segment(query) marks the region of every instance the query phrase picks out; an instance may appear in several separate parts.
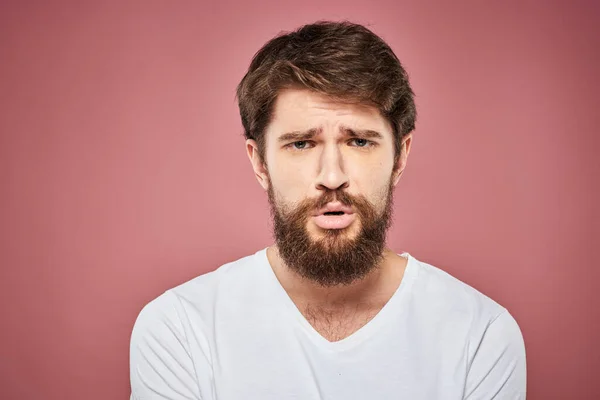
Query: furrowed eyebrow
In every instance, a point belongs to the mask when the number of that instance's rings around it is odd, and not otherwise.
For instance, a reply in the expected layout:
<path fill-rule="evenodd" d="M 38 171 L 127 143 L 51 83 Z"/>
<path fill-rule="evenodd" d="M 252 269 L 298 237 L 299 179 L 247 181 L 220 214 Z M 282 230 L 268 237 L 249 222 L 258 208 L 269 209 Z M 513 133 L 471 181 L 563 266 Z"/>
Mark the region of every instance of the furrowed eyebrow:
<path fill-rule="evenodd" d="M 302 141 L 311 140 L 321 132 L 321 128 L 314 128 L 306 131 L 295 131 L 286 133 L 281 135 L 278 139 L 279 143 L 287 142 Z M 342 127 L 341 130 L 344 134 L 352 138 L 377 139 L 381 140 L 384 138 L 382 134 L 376 131 L 372 130 L 353 129 L 345 127 Z"/>
<path fill-rule="evenodd" d="M 320 133 L 321 129 L 314 128 L 306 131 L 295 131 L 283 134 L 278 139 L 279 142 L 302 141 L 310 140 Z"/>
<path fill-rule="evenodd" d="M 384 138 L 382 134 L 376 131 L 372 130 L 366 130 L 346 128 L 342 128 L 342 132 L 343 132 L 348 136 L 353 138 L 376 139 L 382 139 Z"/>

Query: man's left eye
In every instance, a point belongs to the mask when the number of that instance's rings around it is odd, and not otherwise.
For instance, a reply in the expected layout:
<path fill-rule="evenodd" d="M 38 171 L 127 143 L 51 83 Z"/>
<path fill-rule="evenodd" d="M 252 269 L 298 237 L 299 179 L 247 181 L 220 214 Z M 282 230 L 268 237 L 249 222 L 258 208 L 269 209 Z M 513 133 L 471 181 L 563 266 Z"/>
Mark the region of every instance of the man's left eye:
<path fill-rule="evenodd" d="M 369 143 L 370 142 L 366 139 L 353 139 L 352 142 L 358 147 L 366 147 Z"/>

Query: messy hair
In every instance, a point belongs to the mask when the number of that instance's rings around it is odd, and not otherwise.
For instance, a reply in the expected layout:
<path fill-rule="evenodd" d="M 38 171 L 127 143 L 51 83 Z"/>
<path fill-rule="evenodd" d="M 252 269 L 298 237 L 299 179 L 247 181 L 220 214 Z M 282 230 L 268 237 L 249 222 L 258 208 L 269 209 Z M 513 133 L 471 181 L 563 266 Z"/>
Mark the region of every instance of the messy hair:
<path fill-rule="evenodd" d="M 303 26 L 292 32 L 281 34 L 270 40 L 255 54 L 247 72 L 237 87 L 237 96 L 240 113 L 246 139 L 253 139 L 257 142 L 259 154 L 264 160 L 265 130 L 271 120 L 275 101 L 280 90 L 290 88 L 308 89 L 335 99 L 371 105 L 377 108 L 392 127 L 395 139 L 395 155 L 399 157 L 403 137 L 414 130 L 416 118 L 414 94 L 409 84 L 407 73 L 389 46 L 378 36 L 362 25 L 346 22 L 321 21 Z"/>

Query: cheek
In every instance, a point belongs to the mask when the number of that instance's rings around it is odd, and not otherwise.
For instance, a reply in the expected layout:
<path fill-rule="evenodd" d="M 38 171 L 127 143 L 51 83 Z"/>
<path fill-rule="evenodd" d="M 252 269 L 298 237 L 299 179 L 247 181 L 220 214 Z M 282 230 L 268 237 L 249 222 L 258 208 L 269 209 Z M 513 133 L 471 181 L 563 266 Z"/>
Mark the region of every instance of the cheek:
<path fill-rule="evenodd" d="M 392 176 L 392 163 L 383 163 L 379 162 L 366 165 L 359 166 L 350 172 L 351 184 L 354 183 L 355 188 L 359 193 L 364 195 L 372 201 L 378 201 L 380 197 L 385 196 L 389 187 Z"/>
<path fill-rule="evenodd" d="M 290 204 L 303 200 L 307 195 L 306 188 L 310 186 L 310 179 L 307 175 L 306 169 L 290 165 L 275 164 L 269 170 L 270 183 L 278 199 L 283 200 L 285 203 Z"/>

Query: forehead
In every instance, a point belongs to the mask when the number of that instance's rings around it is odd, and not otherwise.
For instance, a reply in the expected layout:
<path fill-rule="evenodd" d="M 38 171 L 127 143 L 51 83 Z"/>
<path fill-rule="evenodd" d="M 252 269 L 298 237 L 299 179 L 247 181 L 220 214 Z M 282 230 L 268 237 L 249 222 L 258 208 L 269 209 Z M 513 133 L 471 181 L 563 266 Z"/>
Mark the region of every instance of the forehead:
<path fill-rule="evenodd" d="M 272 118 L 267 131 L 274 138 L 289 131 L 300 131 L 312 129 L 321 129 L 325 132 L 336 131 L 341 125 L 360 130 L 372 130 L 380 133 L 386 138 L 392 138 L 392 129 L 387 119 L 383 117 L 376 107 L 369 105 L 342 101 L 305 89 L 286 89 L 280 91 L 274 105 Z"/>

